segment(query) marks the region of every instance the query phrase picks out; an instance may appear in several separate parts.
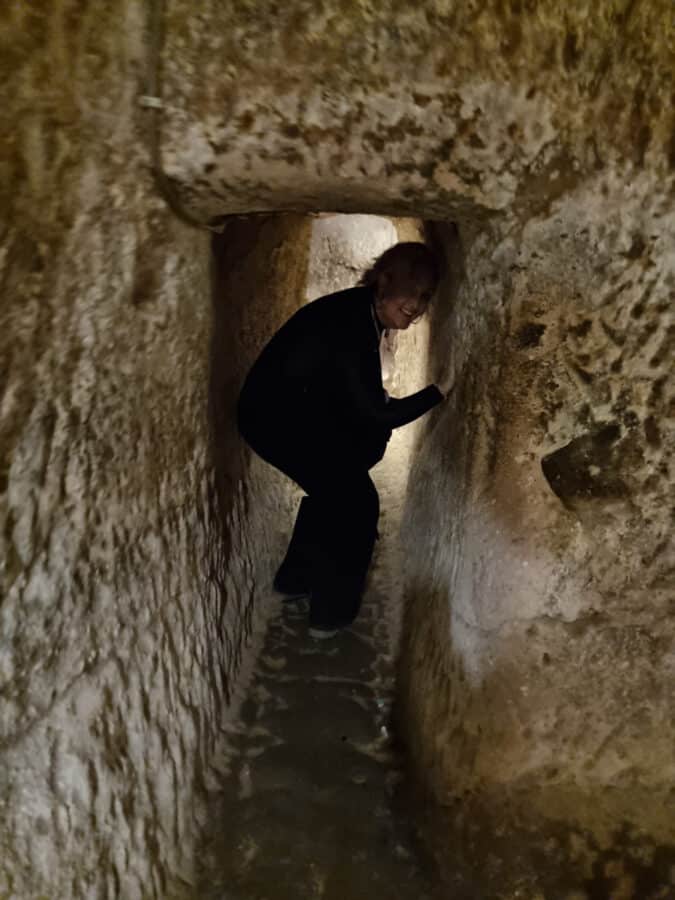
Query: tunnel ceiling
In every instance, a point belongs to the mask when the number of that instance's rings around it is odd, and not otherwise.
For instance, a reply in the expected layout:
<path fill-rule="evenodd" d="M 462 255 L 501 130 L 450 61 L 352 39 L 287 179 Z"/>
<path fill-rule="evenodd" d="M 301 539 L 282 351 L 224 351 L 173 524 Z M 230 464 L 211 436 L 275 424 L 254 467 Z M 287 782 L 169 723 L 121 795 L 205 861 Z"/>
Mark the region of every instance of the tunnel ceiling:
<path fill-rule="evenodd" d="M 202 223 L 230 213 L 270 209 L 328 209 L 475 219 L 500 212 L 523 220 L 542 211 L 589 176 L 628 179 L 648 170 L 662 190 L 675 164 L 673 8 L 672 0 L 617 0 L 597 4 L 495 0 L 479 3 L 438 0 L 421 4 L 349 2 L 204 2 L 198 15 L 188 0 L 168 0 L 160 78 L 164 105 L 160 135 L 162 167 L 179 205 Z"/>

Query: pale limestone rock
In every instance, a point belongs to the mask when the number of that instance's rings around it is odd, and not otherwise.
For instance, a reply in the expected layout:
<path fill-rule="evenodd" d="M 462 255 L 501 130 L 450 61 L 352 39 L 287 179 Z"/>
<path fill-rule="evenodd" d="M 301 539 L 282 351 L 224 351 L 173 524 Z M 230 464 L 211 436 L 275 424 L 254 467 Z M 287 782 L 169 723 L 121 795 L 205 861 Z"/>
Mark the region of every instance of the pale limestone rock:
<path fill-rule="evenodd" d="M 288 495 L 241 452 L 230 418 L 238 380 L 263 341 L 301 298 L 309 231 L 297 220 L 226 225 L 220 282 L 232 302 L 216 313 L 214 386 L 223 405 L 213 408 L 217 468 L 207 454 L 208 241 L 168 212 L 149 174 L 158 165 L 161 189 L 184 218 L 217 224 L 233 212 L 330 209 L 457 221 L 460 235 L 439 229 L 454 270 L 433 317 L 428 379 L 456 372 L 455 398 L 421 428 L 408 505 L 408 620 L 402 713 L 420 778 L 453 811 L 436 840 L 453 863 L 483 861 L 486 888 L 508 889 L 508 861 L 542 850 L 551 867 L 529 866 L 543 885 L 577 865 L 569 897 L 590 887 L 645 900 L 671 888 L 663 879 L 673 835 L 673 422 L 673 5 L 669 2 L 513 3 L 358 4 L 167 2 L 161 30 L 136 0 L 106 5 L 9 4 L 3 13 L 1 174 L 2 240 L 0 511 L 3 520 L 0 625 L 2 817 L 0 891 L 12 896 L 166 896 L 172 875 L 189 875 L 196 791 L 211 766 L 223 704 L 230 699 L 254 620 L 253 608 L 288 519 Z M 261 495 L 277 503 L 279 523 L 261 515 Z M 144 109 L 136 100 L 153 89 L 164 108 Z"/>

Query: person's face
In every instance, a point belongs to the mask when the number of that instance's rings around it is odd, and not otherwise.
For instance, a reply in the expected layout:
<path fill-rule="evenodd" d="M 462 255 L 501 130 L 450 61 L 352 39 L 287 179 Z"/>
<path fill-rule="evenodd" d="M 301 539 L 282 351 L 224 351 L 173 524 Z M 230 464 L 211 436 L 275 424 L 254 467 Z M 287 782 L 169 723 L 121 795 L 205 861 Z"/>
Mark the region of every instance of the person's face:
<path fill-rule="evenodd" d="M 389 329 L 404 330 L 423 315 L 433 294 L 433 286 L 428 276 L 423 276 L 414 282 L 409 279 L 397 279 L 390 273 L 384 272 L 378 280 L 378 293 L 375 305 L 378 317 L 384 328 Z"/>

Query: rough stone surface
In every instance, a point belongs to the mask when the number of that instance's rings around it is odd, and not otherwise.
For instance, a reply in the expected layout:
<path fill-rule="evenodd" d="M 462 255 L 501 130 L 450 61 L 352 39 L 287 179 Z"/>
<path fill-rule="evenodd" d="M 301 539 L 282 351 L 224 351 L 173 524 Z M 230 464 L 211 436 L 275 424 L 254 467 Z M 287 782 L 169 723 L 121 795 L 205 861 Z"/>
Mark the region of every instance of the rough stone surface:
<path fill-rule="evenodd" d="M 250 233 L 255 271 L 282 285 L 258 301 L 252 326 L 246 306 L 256 282 L 216 283 L 229 294 L 216 297 L 216 307 L 229 303 L 227 322 L 236 336 L 237 354 L 224 360 L 231 386 L 213 406 L 216 457 L 209 456 L 207 410 L 211 300 L 209 235 L 182 224 L 167 208 L 151 180 L 148 123 L 135 101 L 146 89 L 145 7 L 136 3 L 79 6 L 12 3 L 3 10 L 1 188 L 0 461 L 0 896 L 8 898 L 166 898 L 183 885 L 188 893 L 201 790 L 208 783 L 222 717 L 255 624 L 254 602 L 278 549 L 288 490 L 260 474 L 218 425 L 218 416 L 262 341 L 301 300 L 304 281 L 303 226 L 289 221 Z M 260 517 L 260 491 L 279 505 L 276 523 Z M 214 329 L 214 360 L 223 359 L 222 333 Z M 279 276 L 288 242 L 293 245 L 293 263 Z M 213 384 L 222 388 L 214 366 Z"/>
<path fill-rule="evenodd" d="M 271 900 L 296 900 L 299 896 L 327 900 L 371 900 L 374 896 L 395 900 L 430 900 L 436 881 L 434 867 L 418 856 L 414 830 L 399 797 L 402 764 L 388 728 L 394 681 L 394 658 L 387 623 L 397 596 L 392 595 L 388 557 L 397 540 L 399 504 L 399 473 L 406 470 L 397 445 L 375 472 L 383 503 L 382 536 L 363 609 L 354 627 L 332 641 L 312 641 L 307 638 L 307 604 L 277 604 L 240 720 L 231 724 L 226 761 L 228 776 L 212 797 L 212 821 L 227 821 L 228 827 L 216 830 L 200 855 L 202 874 L 198 896 L 204 900 L 246 900 L 258 896 Z"/>
<path fill-rule="evenodd" d="M 674 155 L 672 5 L 668 0 L 608 0 L 599 4 L 492 0 L 481 3 L 434 0 L 414 5 L 396 0 L 384 3 L 293 2 L 205 0 L 198 15 L 186 0 L 168 0 L 163 66 L 162 160 L 180 204 L 202 220 L 251 209 L 304 209 L 373 212 L 482 221 L 486 216 L 537 213 L 592 173 L 619 165 L 626 173 L 654 171 L 659 180 L 672 173 Z"/>
<path fill-rule="evenodd" d="M 384 217 L 368 215 L 321 215 L 312 219 L 312 235 L 309 254 L 310 260 L 306 290 L 307 300 L 354 286 L 364 272 L 380 254 L 397 241 L 397 230 L 394 222 Z"/>
<path fill-rule="evenodd" d="M 622 892 L 623 897 L 665 896 L 671 885 L 644 886 L 636 872 L 656 846 L 674 843 L 671 793 L 673 769 L 672 486 L 673 408 L 673 6 L 668 2 L 544 3 L 442 3 L 333 6 L 211 4 L 201 20 L 186 15 L 187 6 L 177 0 L 169 6 L 169 33 L 164 55 L 163 161 L 177 199 L 206 222 L 241 208 L 335 209 L 421 215 L 459 223 L 465 272 L 451 317 L 437 319 L 429 373 L 457 372 L 456 400 L 428 424 L 410 493 L 410 605 L 403 712 L 419 770 L 436 795 L 474 817 L 492 835 L 506 828 L 508 799 L 521 796 L 522 829 L 554 821 L 589 847 L 569 890 Z M 511 890 L 497 864 L 484 891 Z M 575 855 L 563 837 L 564 850 L 549 853 L 554 869 Z M 601 859 L 599 848 L 616 848 L 618 863 Z"/>
<path fill-rule="evenodd" d="M 444 234 L 456 270 L 432 324 L 431 372 L 450 366 L 457 376 L 453 401 L 421 433 L 419 462 L 411 474 L 407 526 L 409 606 L 403 659 L 404 711 L 416 772 L 444 803 L 454 838 L 443 845 L 451 869 L 483 873 L 477 896 L 511 897 L 519 884 L 557 898 L 566 883 L 586 896 L 670 897 L 675 821 L 672 814 L 675 657 L 672 494 L 673 408 L 673 219 L 660 198 L 641 195 L 633 210 L 625 185 L 615 195 L 588 184 L 584 192 L 560 201 L 550 215 L 528 224 L 521 243 L 487 232 L 461 252 L 453 235 Z M 637 222 L 646 238 L 638 256 L 631 248 Z M 444 302 L 453 309 L 447 321 L 439 318 Z"/>
<path fill-rule="evenodd" d="M 10 896 L 161 896 L 189 853 L 188 820 L 247 631 L 256 547 L 265 558 L 277 535 L 249 540 L 256 494 L 239 487 L 250 463 L 240 455 L 216 478 L 207 455 L 206 397 L 209 322 L 206 238 L 168 215 L 149 177 L 151 161 L 161 164 L 161 186 L 180 215 L 221 225 L 231 213 L 259 210 L 336 210 L 419 216 L 458 222 L 460 238 L 440 232 L 460 271 L 431 318 L 430 376 L 456 372 L 456 397 L 421 430 L 408 507 L 409 604 L 401 711 L 419 778 L 449 811 L 438 831 L 439 854 L 460 879 L 463 863 L 479 863 L 481 900 L 494 896 L 665 898 L 672 894 L 673 800 L 673 329 L 673 6 L 670 0 L 542 1 L 310 4 L 171 0 L 164 5 L 119 0 L 110 5 L 14 3 L 2 10 L 0 187 L 3 297 L 1 337 L 3 560 L 0 720 L 3 738 L 2 891 Z M 212 407 L 216 448 L 235 447 L 226 407 Z M 252 353 L 273 320 L 237 326 Z M 251 246 L 253 225 L 228 226 L 224 236 Z M 261 223 L 261 266 L 280 237 Z M 138 94 L 161 92 L 163 111 L 141 110 Z M 231 399 L 236 378 L 221 370 L 215 381 Z M 222 544 L 222 516 L 230 510 L 232 535 Z M 251 469 L 251 490 L 268 488 Z M 160 67 L 152 58 L 163 34 Z"/>

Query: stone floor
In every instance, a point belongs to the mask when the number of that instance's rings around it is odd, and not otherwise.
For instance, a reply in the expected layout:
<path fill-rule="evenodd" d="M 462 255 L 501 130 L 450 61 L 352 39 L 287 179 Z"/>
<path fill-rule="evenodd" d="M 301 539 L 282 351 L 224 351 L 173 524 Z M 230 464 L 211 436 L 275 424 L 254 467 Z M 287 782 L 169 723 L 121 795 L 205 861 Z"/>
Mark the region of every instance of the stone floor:
<path fill-rule="evenodd" d="M 393 692 L 392 634 L 395 630 L 396 597 L 392 595 L 392 557 L 395 553 L 402 492 L 391 470 L 384 468 L 377 475 L 383 501 L 382 534 L 363 611 L 352 629 L 331 640 L 314 641 L 307 636 L 306 611 L 301 604 L 281 604 L 271 621 L 239 722 L 232 728 L 229 775 L 214 802 L 224 819 L 219 836 L 204 852 L 200 897 L 210 900 L 297 900 L 302 897 L 334 900 L 430 900 L 435 896 L 433 867 L 418 854 L 412 826 L 398 800 L 401 771 L 388 726 Z"/>

